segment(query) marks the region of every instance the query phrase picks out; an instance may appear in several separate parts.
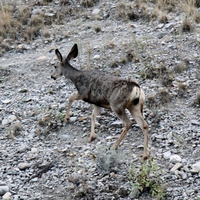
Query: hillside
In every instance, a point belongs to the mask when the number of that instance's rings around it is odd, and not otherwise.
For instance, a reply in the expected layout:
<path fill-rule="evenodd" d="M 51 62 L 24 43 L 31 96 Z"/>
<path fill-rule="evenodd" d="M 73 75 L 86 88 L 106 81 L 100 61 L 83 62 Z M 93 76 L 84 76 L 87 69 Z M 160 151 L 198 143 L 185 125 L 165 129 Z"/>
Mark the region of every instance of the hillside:
<path fill-rule="evenodd" d="M 0 0 L 0 131 L 0 195 L 4 199 L 22 200 L 49 199 L 56 200 L 83 199 L 94 200 L 123 199 L 153 199 L 196 200 L 200 199 L 200 25 L 200 0 L 153 0 L 149 1 L 141 0 L 110 1 L 96 0 L 70 0 L 28 0 L 8 1 Z M 116 152 L 109 149 L 119 136 L 124 126 L 111 110 L 102 109 L 101 114 L 98 118 L 99 125 L 95 128 L 98 138 L 89 144 L 88 140 L 91 120 L 92 106 L 82 101 L 73 102 L 71 113 L 71 119 L 67 124 L 64 120 L 66 109 L 69 98 L 76 90 L 71 81 L 62 77 L 56 80 L 51 79 L 51 75 L 57 60 L 54 49 L 59 49 L 62 54 L 66 56 L 75 42 L 79 46 L 79 56 L 70 63 L 76 68 L 81 70 L 96 69 L 118 76 L 137 81 L 145 92 L 146 98 L 144 109 L 144 115 L 149 127 L 150 158 L 146 161 L 142 162 L 143 144 L 143 135 L 138 125 L 134 124 Z"/>

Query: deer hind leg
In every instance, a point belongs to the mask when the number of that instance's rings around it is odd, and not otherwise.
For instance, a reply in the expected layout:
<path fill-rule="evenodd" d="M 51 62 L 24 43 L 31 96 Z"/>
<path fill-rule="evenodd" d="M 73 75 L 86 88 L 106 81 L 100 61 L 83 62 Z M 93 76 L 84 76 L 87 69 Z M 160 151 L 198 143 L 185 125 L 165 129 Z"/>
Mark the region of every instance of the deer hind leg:
<path fill-rule="evenodd" d="M 128 117 L 125 111 L 125 109 L 118 110 L 114 108 L 111 109 L 115 112 L 115 113 L 120 120 L 121 118 L 121 120 L 124 124 L 124 128 L 120 136 L 117 140 L 113 145 L 111 148 L 113 149 L 117 149 L 119 145 L 124 138 L 128 131 L 132 125 L 133 123 Z"/>
<path fill-rule="evenodd" d="M 132 116 L 135 120 L 142 130 L 144 135 L 144 147 L 143 160 L 146 160 L 149 156 L 148 139 L 148 125 L 144 119 L 143 117 L 142 104 L 138 104 L 135 106 L 133 105 L 128 108 L 128 109 L 130 112 Z"/>
<path fill-rule="evenodd" d="M 73 94 L 69 99 L 68 107 L 66 111 L 65 119 L 66 123 L 70 118 L 70 112 L 71 106 L 74 100 L 80 100 L 83 98 L 77 93 L 75 94 Z"/>
<path fill-rule="evenodd" d="M 95 105 L 94 104 L 94 108 L 91 116 L 91 131 L 89 139 L 89 143 L 90 142 L 96 139 L 95 128 L 96 117 L 99 113 L 100 111 L 100 107 L 99 107 Z"/>

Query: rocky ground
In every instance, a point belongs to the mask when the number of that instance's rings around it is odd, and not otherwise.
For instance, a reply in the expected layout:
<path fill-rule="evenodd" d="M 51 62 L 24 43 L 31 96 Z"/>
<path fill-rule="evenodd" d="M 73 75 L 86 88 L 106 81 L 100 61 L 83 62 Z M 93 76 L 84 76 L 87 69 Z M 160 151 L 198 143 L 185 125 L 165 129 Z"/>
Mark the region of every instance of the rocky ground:
<path fill-rule="evenodd" d="M 75 88 L 71 82 L 63 77 L 55 81 L 50 78 L 56 58 L 53 49 L 58 48 L 65 56 L 76 41 L 79 47 L 79 57 L 71 63 L 78 69 L 99 69 L 121 77 L 130 78 L 137 81 L 145 92 L 147 101 L 144 110 L 144 116 L 149 125 L 150 147 L 151 157 L 158 168 L 155 172 L 162 183 L 166 188 L 166 199 L 184 200 L 189 199 L 200 199 L 200 112 L 198 94 L 200 87 L 200 23 L 193 24 L 193 29 L 185 32 L 181 29 L 184 13 L 178 12 L 168 13 L 167 24 L 156 20 L 146 20 L 140 16 L 140 12 L 136 9 L 139 18 L 132 20 L 121 20 L 118 9 L 120 5 L 115 1 L 100 1 L 93 6 L 77 13 L 66 19 L 66 23 L 62 25 L 53 25 L 49 28 L 50 38 L 37 37 L 34 41 L 28 43 L 22 42 L 0 57 L 0 123 L 0 195 L 4 199 L 22 199 L 26 200 L 45 199 L 59 200 L 78 199 L 155 199 L 148 190 L 138 194 L 135 189 L 134 180 L 130 178 L 131 169 L 137 170 L 144 164 L 141 159 L 143 148 L 143 134 L 135 123 L 116 153 L 108 149 L 119 136 L 123 126 L 114 114 L 110 110 L 102 109 L 101 115 L 98 119 L 100 125 L 95 128 L 99 138 L 88 144 L 88 138 L 90 131 L 90 118 L 92 106 L 81 101 L 74 102 L 71 111 L 72 116 L 69 123 L 64 122 L 65 111 L 69 97 L 75 92 Z M 44 6 L 33 4 L 33 13 L 40 10 L 53 17 L 54 11 L 60 7 L 59 0 Z M 72 0 L 71 7 L 79 8 Z M 131 0 L 126 4 L 133 4 Z"/>

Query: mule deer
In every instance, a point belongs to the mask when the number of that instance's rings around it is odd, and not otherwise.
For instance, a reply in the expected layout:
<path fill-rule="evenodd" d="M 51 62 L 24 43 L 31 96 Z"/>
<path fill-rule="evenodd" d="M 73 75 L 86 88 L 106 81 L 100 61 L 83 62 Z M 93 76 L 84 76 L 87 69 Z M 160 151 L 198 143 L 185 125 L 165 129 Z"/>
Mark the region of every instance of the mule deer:
<path fill-rule="evenodd" d="M 58 49 L 55 50 L 55 54 L 60 62 L 59 66 L 55 66 L 55 72 L 51 76 L 51 78 L 55 79 L 63 75 L 67 78 L 71 80 L 76 87 L 78 92 L 70 97 L 68 107 L 66 113 L 65 120 L 68 121 L 70 117 L 70 110 L 73 100 L 82 100 L 89 103 L 95 105 L 91 117 L 91 131 L 89 141 L 93 141 L 96 137 L 95 130 L 95 125 L 96 117 L 100 110 L 100 107 L 111 109 L 124 124 L 124 128 L 120 136 L 111 148 L 117 149 L 120 143 L 132 125 L 133 123 L 127 115 L 125 110 L 128 109 L 132 116 L 138 124 L 142 130 L 144 135 L 144 148 L 143 159 L 147 159 L 149 155 L 148 146 L 148 125 L 143 117 L 143 106 L 145 99 L 145 95 L 143 91 L 140 87 L 136 82 L 113 76 L 106 73 L 97 70 L 93 70 L 81 71 L 75 68 L 70 65 L 70 60 L 77 57 L 78 53 L 78 47 L 76 43 L 74 45 L 66 58 L 62 56 Z"/>

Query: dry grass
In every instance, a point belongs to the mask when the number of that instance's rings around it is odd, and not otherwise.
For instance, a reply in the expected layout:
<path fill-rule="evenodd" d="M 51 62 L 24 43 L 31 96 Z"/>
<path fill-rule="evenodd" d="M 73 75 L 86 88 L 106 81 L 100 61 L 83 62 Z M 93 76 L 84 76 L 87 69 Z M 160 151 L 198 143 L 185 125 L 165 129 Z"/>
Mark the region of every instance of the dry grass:
<path fill-rule="evenodd" d="M 193 30 L 193 26 L 189 18 L 187 17 L 186 16 L 182 23 L 181 27 L 181 31 L 180 29 L 181 33 L 185 32 L 189 32 Z"/>
<path fill-rule="evenodd" d="M 42 32 L 43 37 L 45 38 L 49 38 L 50 37 L 50 33 L 48 29 L 46 28 L 44 28 Z"/>
<path fill-rule="evenodd" d="M 63 5 L 51 16 L 46 16 L 43 14 L 32 15 L 32 8 L 27 5 L 17 5 L 17 1 L 10 1 L 0 0 L 0 40 L 2 43 L 5 39 L 9 38 L 13 39 L 12 45 L 24 40 L 29 43 L 36 38 L 42 34 L 42 36 L 48 38 L 50 36 L 47 30 L 55 24 L 65 25 L 71 16 L 75 18 L 79 18 L 81 16 L 85 16 L 84 19 L 86 20 L 90 19 L 88 7 L 92 7 L 98 4 L 99 0 L 81 0 L 78 5 L 68 0 L 59 0 L 60 5 Z M 151 1 L 143 0 L 136 0 L 134 1 L 120 1 L 116 4 L 116 8 L 114 13 L 110 13 L 109 17 L 127 22 L 132 21 L 136 21 L 140 19 L 147 21 L 152 21 L 156 20 L 160 23 L 167 23 L 171 15 L 172 14 L 168 12 L 184 13 L 185 18 L 180 28 L 180 33 L 182 33 L 194 30 L 194 23 L 200 23 L 200 14 L 197 9 L 200 5 L 200 0 L 149 0 Z M 41 0 L 39 4 L 40 6 L 51 4 L 55 2 L 52 0 Z M 5 43 L 1 44 L 0 43 L 1 51 L 6 51 L 10 49 Z M 124 56 L 119 62 L 123 63 L 127 63 L 132 58 Z M 101 31 L 101 27 L 96 26 L 94 29 L 97 33 Z M 93 20 L 98 20 L 97 18 Z"/>
<path fill-rule="evenodd" d="M 194 101 L 194 106 L 200 106 L 200 90 L 198 91 L 197 91 L 195 100 Z"/>
<path fill-rule="evenodd" d="M 81 5 L 87 8 L 89 7 L 93 7 L 95 4 L 96 3 L 100 0 L 81 0 Z"/>

